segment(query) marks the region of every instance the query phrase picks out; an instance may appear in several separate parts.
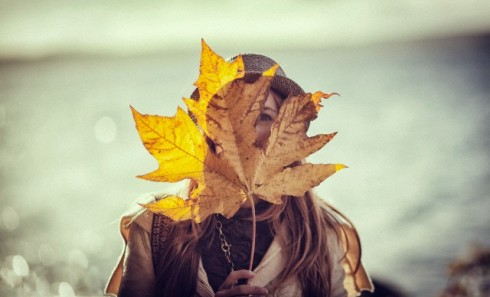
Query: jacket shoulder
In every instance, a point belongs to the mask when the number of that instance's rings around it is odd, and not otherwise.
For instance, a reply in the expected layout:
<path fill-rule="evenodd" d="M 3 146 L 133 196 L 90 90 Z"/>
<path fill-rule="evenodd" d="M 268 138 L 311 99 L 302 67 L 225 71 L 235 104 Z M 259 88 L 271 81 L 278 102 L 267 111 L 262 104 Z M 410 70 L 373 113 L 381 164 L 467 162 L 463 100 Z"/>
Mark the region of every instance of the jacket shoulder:
<path fill-rule="evenodd" d="M 151 194 L 147 195 L 143 198 L 137 199 L 137 205 L 128 210 L 124 213 L 120 219 L 119 228 L 122 236 L 127 243 L 129 236 L 129 232 L 130 228 L 133 224 L 137 225 L 147 233 L 151 233 L 153 221 L 155 215 L 142 206 L 142 205 L 154 202 L 159 200 L 169 195 L 161 192 L 156 194 Z"/>

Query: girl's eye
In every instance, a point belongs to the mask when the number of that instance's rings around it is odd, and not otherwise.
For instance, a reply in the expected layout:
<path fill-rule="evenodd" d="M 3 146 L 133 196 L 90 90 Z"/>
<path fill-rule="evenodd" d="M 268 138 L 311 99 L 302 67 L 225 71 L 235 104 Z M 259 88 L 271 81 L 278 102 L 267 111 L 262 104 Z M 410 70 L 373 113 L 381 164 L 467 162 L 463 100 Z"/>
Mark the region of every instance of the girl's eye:
<path fill-rule="evenodd" d="M 272 121 L 272 117 L 269 115 L 265 113 L 261 113 L 259 116 L 259 120 L 262 121 Z"/>

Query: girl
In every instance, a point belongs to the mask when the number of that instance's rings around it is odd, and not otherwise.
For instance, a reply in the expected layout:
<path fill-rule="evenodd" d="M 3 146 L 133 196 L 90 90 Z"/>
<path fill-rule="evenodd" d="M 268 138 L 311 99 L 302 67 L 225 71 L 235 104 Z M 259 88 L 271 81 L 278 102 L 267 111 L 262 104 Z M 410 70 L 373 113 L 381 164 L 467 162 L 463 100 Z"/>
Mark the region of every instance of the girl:
<path fill-rule="evenodd" d="M 199 224 L 189 221 L 175 223 L 161 215 L 156 215 L 143 211 L 136 215 L 123 218 L 121 226 L 127 244 L 120 262 L 105 291 L 121 297 L 136 296 L 324 296 L 338 297 L 353 296 L 363 289 L 372 290 L 372 285 L 360 262 L 360 246 L 356 231 L 348 220 L 331 206 L 309 191 L 302 197 L 283 196 L 283 204 L 275 205 L 254 197 L 257 219 L 256 245 L 252 271 L 248 270 L 249 264 L 252 226 L 250 202 L 246 202 L 232 218 L 228 219 L 220 215 L 212 215 Z M 302 88 L 286 76 L 279 67 L 272 82 L 268 96 L 255 126 L 257 144 L 264 146 L 270 134 L 271 128 L 285 97 L 304 94 Z M 246 54 L 242 56 L 245 68 L 245 80 L 251 80 L 277 63 L 271 59 L 262 55 Z M 187 190 L 191 191 L 196 185 L 191 182 Z M 198 93 L 194 91 L 193 98 L 198 98 Z M 153 199 L 162 199 L 156 195 Z"/>

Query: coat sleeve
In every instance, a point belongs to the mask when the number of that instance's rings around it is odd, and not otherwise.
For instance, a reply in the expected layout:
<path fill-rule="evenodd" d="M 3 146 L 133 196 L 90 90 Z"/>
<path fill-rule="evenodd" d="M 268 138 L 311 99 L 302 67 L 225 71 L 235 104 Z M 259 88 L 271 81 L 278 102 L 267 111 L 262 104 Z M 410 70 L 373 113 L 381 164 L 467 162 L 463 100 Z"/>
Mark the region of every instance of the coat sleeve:
<path fill-rule="evenodd" d="M 131 225 L 129 235 L 129 237 L 125 254 L 123 274 L 118 296 L 123 297 L 139 296 L 142 297 L 153 297 L 156 293 L 156 282 L 154 272 L 150 242 L 150 231 L 148 228 L 148 218 L 137 218 Z"/>
<path fill-rule="evenodd" d="M 361 251 L 359 238 L 355 230 L 349 226 L 345 225 L 343 226 L 344 236 L 340 236 L 342 249 L 345 256 L 342 257 L 342 266 L 345 272 L 344 287 L 346 288 L 349 297 L 358 296 L 364 291 L 374 292 L 374 286 L 369 275 L 360 261 L 360 257 Z"/>
<path fill-rule="evenodd" d="M 123 216 L 120 220 L 119 229 L 122 237 L 124 241 L 123 249 L 116 266 L 113 270 L 104 290 L 104 296 L 117 296 L 119 289 L 122 277 L 123 268 L 124 260 L 126 249 L 127 242 L 129 237 L 129 227 L 132 220 L 132 216 Z"/>

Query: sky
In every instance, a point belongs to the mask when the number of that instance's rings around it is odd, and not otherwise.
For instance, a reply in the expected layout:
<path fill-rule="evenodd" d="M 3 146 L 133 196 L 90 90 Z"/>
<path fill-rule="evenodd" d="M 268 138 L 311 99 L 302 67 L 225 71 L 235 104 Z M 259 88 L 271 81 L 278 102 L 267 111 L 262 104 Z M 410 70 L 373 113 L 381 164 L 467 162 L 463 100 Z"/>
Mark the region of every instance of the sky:
<path fill-rule="evenodd" d="M 394 1 L 384 0 L 362 1 L 349 0 L 339 1 L 279 1 L 275 0 L 269 1 L 153 1 L 89 1 L 0 1 L 0 58 L 16 59 L 31 58 L 74 53 L 133 55 L 174 51 L 192 51 L 200 48 L 194 40 L 202 38 L 223 49 L 238 43 L 245 52 L 248 48 L 256 50 L 288 48 L 317 48 L 351 46 L 359 46 L 376 43 L 484 33 L 490 28 L 490 2 L 483 0 L 457 1 L 453 0 L 438 0 L 428 1 L 416 0 Z"/>

